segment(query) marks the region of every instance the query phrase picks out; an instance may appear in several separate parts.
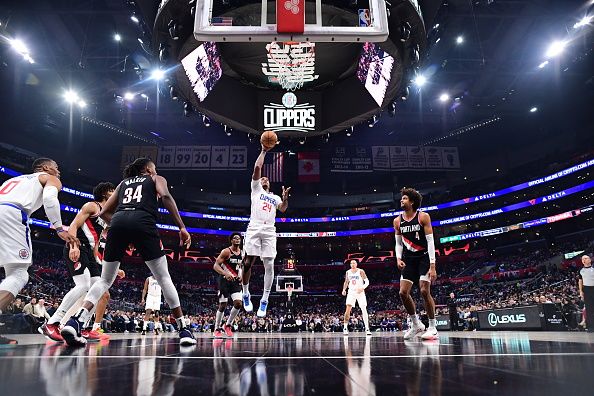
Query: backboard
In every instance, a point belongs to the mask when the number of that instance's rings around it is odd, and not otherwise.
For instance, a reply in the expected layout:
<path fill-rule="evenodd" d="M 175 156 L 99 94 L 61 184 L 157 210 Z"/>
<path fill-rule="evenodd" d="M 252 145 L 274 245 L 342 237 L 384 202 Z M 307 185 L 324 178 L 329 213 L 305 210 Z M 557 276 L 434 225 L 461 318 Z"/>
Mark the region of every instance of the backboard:
<path fill-rule="evenodd" d="M 197 41 L 260 42 L 382 42 L 388 38 L 388 20 L 385 1 L 381 0 L 196 0 L 194 35 Z"/>
<path fill-rule="evenodd" d="M 291 286 L 293 288 L 292 292 L 303 292 L 303 284 L 301 275 L 278 275 L 276 278 L 276 292 L 287 292 L 287 287 Z"/>

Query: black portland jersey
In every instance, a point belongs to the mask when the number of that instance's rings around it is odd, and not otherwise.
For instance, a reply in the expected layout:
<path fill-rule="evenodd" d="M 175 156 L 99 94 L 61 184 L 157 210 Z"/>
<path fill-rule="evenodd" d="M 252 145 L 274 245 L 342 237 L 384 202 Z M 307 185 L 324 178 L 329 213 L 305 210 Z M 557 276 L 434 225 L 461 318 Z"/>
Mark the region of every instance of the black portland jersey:
<path fill-rule="evenodd" d="M 228 248 L 231 254 L 229 258 L 229 259 L 224 262 L 224 265 L 229 272 L 236 277 L 237 277 L 240 270 L 243 258 L 243 253 L 240 249 L 239 254 L 234 254 L 232 250 Z"/>
<path fill-rule="evenodd" d="M 400 216 L 400 230 L 402 237 L 404 247 L 403 256 L 406 257 L 410 257 L 421 256 L 427 253 L 427 242 L 423 226 L 419 222 L 419 211 L 417 211 L 414 217 L 409 221 L 405 220 L 402 214 Z"/>
<path fill-rule="evenodd" d="M 116 212 L 132 210 L 141 210 L 146 212 L 153 216 L 156 221 L 158 210 L 158 200 L 155 182 L 150 175 L 143 175 L 124 179 L 121 184 L 118 195 L 118 205 Z"/>
<path fill-rule="evenodd" d="M 105 222 L 101 218 L 90 216 L 84 223 L 77 231 L 77 237 L 81 242 L 81 244 L 89 246 L 93 251 L 98 243 L 101 235 L 106 226 Z M 102 209 L 99 203 L 95 202 L 100 210 Z"/>

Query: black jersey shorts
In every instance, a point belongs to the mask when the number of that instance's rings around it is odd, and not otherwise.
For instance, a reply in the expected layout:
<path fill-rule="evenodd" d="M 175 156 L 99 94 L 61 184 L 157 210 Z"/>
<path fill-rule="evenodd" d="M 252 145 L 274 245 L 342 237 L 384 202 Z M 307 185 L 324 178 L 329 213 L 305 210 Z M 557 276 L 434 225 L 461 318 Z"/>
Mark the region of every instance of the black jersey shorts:
<path fill-rule="evenodd" d="M 218 280 L 218 287 L 219 285 L 218 296 L 219 302 L 227 302 L 229 298 L 233 298 L 235 300 L 241 299 L 242 291 L 242 287 L 240 281 L 227 281 L 224 277 L 220 276 Z"/>
<path fill-rule="evenodd" d="M 88 269 L 91 277 L 97 277 L 101 276 L 101 266 L 94 257 L 94 253 L 90 246 L 83 244 L 79 247 L 80 251 L 80 256 L 78 262 L 73 262 L 69 257 L 69 252 L 70 248 L 67 244 L 64 248 L 63 255 L 66 261 L 69 273 L 71 277 L 78 275 L 82 275 L 86 269 Z"/>
<path fill-rule="evenodd" d="M 121 261 L 129 245 L 133 244 L 136 249 L 145 262 L 156 259 L 165 255 L 161 245 L 161 241 L 154 217 L 142 210 L 123 210 L 114 214 L 108 231 L 104 255 L 104 261 L 108 262 Z"/>
<path fill-rule="evenodd" d="M 401 281 L 406 280 L 411 282 L 417 284 L 421 281 L 425 281 L 430 282 L 430 278 L 427 274 L 430 268 L 430 263 L 429 259 L 428 254 L 425 254 L 421 256 L 413 256 L 403 257 L 402 260 L 405 264 L 405 268 L 401 272 Z"/>

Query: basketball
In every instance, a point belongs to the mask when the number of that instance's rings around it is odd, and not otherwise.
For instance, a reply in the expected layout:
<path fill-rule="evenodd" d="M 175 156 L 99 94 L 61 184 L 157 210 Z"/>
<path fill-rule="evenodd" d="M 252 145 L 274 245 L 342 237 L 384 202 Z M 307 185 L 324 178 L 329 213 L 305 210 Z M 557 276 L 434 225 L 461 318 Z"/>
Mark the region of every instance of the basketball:
<path fill-rule="evenodd" d="M 275 133 L 271 131 L 265 131 L 261 136 L 260 140 L 262 145 L 268 150 L 272 149 L 277 143 L 278 139 L 276 133 Z"/>

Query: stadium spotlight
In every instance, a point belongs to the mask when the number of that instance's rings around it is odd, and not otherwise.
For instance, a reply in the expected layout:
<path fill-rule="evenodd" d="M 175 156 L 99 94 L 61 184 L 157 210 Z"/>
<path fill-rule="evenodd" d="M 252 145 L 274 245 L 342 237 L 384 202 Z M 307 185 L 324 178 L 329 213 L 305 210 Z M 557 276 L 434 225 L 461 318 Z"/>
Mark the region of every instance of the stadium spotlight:
<path fill-rule="evenodd" d="M 116 42 L 120 42 L 121 40 L 121 35 L 117 33 L 114 35 L 114 39 Z"/>
<path fill-rule="evenodd" d="M 550 63 L 548 62 L 550 61 L 547 60 L 543 61 L 543 62 L 539 64 L 538 68 L 541 69 L 542 69 L 548 65 Z"/>
<path fill-rule="evenodd" d="M 377 123 L 378 122 L 378 118 L 375 114 L 369 121 L 368 126 L 369 128 L 373 128 Z"/>
<path fill-rule="evenodd" d="M 71 90 L 69 90 L 65 92 L 63 96 L 68 103 L 72 104 L 79 101 L 80 99 L 77 93 Z"/>
<path fill-rule="evenodd" d="M 232 128 L 227 126 L 226 124 L 224 127 L 224 131 L 225 131 L 227 136 L 231 136 L 232 134 Z"/>
<path fill-rule="evenodd" d="M 546 54 L 545 54 L 547 58 L 550 58 L 555 57 L 561 54 L 568 42 L 557 40 L 552 43 L 551 44 L 547 50 Z"/>
<path fill-rule="evenodd" d="M 11 39 L 10 42 L 12 48 L 22 55 L 27 54 L 30 52 L 22 40 L 18 39 Z"/>
<path fill-rule="evenodd" d="M 424 86 L 426 84 L 427 80 L 427 79 L 424 75 L 420 74 L 418 75 L 416 75 L 413 81 L 413 82 L 416 86 L 420 88 Z"/>
<path fill-rule="evenodd" d="M 531 113 L 534 113 L 538 111 L 538 108 L 536 107 L 532 107 L 530 110 Z"/>
<path fill-rule="evenodd" d="M 147 95 L 143 93 L 142 92 L 141 97 L 146 100 L 150 99 L 149 98 L 148 95 Z"/>
<path fill-rule="evenodd" d="M 170 96 L 172 100 L 178 100 L 179 96 L 174 86 L 170 86 Z"/>
<path fill-rule="evenodd" d="M 405 87 L 401 93 L 400 98 L 402 101 L 406 101 L 409 95 L 410 91 L 409 86 Z"/>
<path fill-rule="evenodd" d="M 442 93 L 439 97 L 439 101 L 443 103 L 447 102 L 450 98 L 450 96 L 446 93 Z"/>
<path fill-rule="evenodd" d="M 456 44 L 460 45 L 460 44 L 464 43 L 464 37 L 462 36 L 458 36 L 456 39 Z"/>
<path fill-rule="evenodd" d="M 587 16 L 584 16 L 580 21 L 576 22 L 573 26 L 574 29 L 577 29 L 590 24 L 590 23 L 594 17 L 592 16 Z"/>
<path fill-rule="evenodd" d="M 138 17 L 134 14 L 132 14 L 130 18 L 133 22 L 138 24 L 140 21 Z"/>
<path fill-rule="evenodd" d="M 81 108 L 86 108 L 87 104 L 84 100 L 79 100 L 78 105 Z"/>
<path fill-rule="evenodd" d="M 125 92 L 123 98 L 128 101 L 132 101 L 134 99 L 135 95 L 134 93 L 130 92 Z"/>
<path fill-rule="evenodd" d="M 206 127 L 210 127 L 211 123 L 211 121 L 209 117 L 205 115 L 203 115 L 202 118 L 203 125 Z"/>
<path fill-rule="evenodd" d="M 162 80 L 165 76 L 165 71 L 164 71 L 160 69 L 154 69 L 151 73 L 151 78 L 158 81 Z"/>

